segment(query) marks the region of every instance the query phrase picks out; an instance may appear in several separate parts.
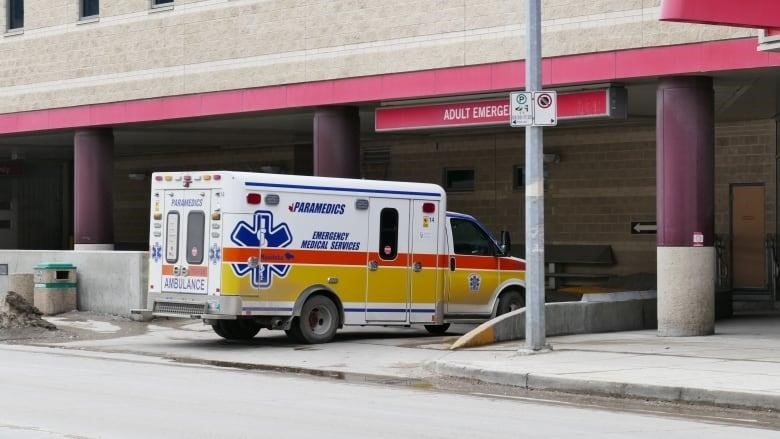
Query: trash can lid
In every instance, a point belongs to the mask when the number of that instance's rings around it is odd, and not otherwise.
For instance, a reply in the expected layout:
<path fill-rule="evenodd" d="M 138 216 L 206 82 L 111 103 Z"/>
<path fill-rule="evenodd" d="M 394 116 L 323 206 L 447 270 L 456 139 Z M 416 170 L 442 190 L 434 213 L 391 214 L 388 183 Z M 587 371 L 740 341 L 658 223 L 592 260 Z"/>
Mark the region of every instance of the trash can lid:
<path fill-rule="evenodd" d="M 51 269 L 58 270 L 75 269 L 76 267 L 69 263 L 40 263 L 34 266 L 35 269 Z"/>

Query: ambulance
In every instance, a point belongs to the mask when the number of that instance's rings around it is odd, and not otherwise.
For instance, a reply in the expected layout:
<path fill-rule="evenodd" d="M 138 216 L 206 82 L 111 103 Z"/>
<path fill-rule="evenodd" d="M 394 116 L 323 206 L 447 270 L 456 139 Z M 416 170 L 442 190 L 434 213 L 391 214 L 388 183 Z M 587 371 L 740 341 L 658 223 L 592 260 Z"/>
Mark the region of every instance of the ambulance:
<path fill-rule="evenodd" d="M 445 333 L 451 323 L 484 321 L 496 315 L 524 306 L 525 261 L 510 256 L 510 238 L 504 231 L 498 241 L 475 217 L 446 211 L 446 192 L 435 184 L 361 180 L 227 171 L 192 172 L 157 172 L 152 175 L 148 301 L 151 315 L 201 319 L 224 339 L 252 339 L 261 328 L 284 330 L 291 339 L 304 343 L 330 342 L 338 329 L 348 325 L 423 326 L 433 334 Z"/>

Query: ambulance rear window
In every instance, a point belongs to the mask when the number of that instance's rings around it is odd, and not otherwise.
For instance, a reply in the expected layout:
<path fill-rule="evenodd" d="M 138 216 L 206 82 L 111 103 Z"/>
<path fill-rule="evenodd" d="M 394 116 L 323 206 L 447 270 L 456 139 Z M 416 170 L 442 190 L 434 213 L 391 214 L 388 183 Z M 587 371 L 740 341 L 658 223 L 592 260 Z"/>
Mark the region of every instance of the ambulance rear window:
<path fill-rule="evenodd" d="M 379 254 L 381 259 L 386 260 L 393 260 L 397 257 L 398 251 L 397 245 L 398 241 L 398 229 L 399 219 L 398 210 L 391 208 L 383 208 L 380 214 Z"/>
<path fill-rule="evenodd" d="M 187 256 L 187 262 L 191 264 L 201 264 L 204 258 L 203 253 L 205 222 L 205 214 L 201 211 L 192 211 L 188 213 L 187 222 L 187 238 L 186 242 Z"/>
<path fill-rule="evenodd" d="M 178 261 L 179 235 L 179 213 L 175 211 L 168 213 L 166 221 L 167 225 L 166 230 L 166 262 L 170 263 L 174 263 Z"/>

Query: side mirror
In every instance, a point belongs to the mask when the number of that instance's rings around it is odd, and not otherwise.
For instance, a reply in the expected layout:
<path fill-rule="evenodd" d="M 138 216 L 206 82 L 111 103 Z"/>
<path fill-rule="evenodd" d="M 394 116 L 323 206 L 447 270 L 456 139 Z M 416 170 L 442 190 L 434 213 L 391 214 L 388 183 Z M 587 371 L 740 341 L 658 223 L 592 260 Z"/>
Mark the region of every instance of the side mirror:
<path fill-rule="evenodd" d="M 504 256 L 505 255 L 509 255 L 511 251 L 511 239 L 510 235 L 508 231 L 501 231 L 501 237 L 500 248 Z"/>

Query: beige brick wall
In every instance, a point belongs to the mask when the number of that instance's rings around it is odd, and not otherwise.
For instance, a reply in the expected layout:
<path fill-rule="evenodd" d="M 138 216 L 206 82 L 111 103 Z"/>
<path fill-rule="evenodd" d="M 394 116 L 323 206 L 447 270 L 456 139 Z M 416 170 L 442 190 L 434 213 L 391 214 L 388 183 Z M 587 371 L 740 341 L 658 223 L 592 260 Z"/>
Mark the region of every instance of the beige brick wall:
<path fill-rule="evenodd" d="M 115 241 L 119 243 L 131 243 L 138 246 L 144 246 L 148 241 L 150 185 L 150 180 L 138 181 L 128 179 L 128 173 L 186 170 L 213 170 L 228 169 L 237 171 L 260 172 L 264 166 L 272 166 L 280 168 L 282 172 L 292 173 L 294 169 L 294 147 L 284 146 L 222 150 L 217 148 L 184 148 L 178 151 L 168 148 L 163 152 L 152 155 L 148 154 L 138 155 L 135 147 L 130 145 L 115 150 L 114 179 L 114 213 Z"/>
<path fill-rule="evenodd" d="M 651 121 L 596 128 L 561 127 L 545 131 L 545 152 L 560 154 L 561 163 L 545 165 L 547 172 L 545 199 L 545 233 L 548 243 L 574 243 L 611 244 L 617 263 L 610 271 L 619 274 L 656 271 L 656 235 L 632 235 L 629 228 L 632 221 L 656 221 L 656 177 L 655 124 Z M 448 195 L 449 209 L 476 215 L 495 232 L 505 229 L 511 232 L 516 243 L 524 242 L 524 192 L 513 188 L 513 166 L 524 163 L 524 139 L 518 132 L 434 137 L 390 136 L 364 143 L 365 147 L 393 145 L 389 166 L 364 166 L 365 177 L 442 183 L 442 173 L 444 168 L 475 168 L 476 186 L 473 192 L 453 192 Z M 720 123 L 716 130 L 716 233 L 727 236 L 729 232 L 729 185 L 733 183 L 764 183 L 767 189 L 766 209 L 767 233 L 775 230 L 775 130 L 773 121 Z"/>
<path fill-rule="evenodd" d="M 149 0 L 115 0 L 102 2 L 100 21 L 78 25 L 78 2 L 70 0 L 27 0 L 24 34 L 0 37 L 0 113 L 191 93 L 504 61 L 523 58 L 524 3 L 513 0 L 401 0 L 392 2 L 378 0 L 176 0 L 173 10 L 151 11 Z M 553 56 L 747 36 L 756 34 L 750 30 L 657 22 L 659 0 L 601 1 L 548 0 L 543 3 L 544 56 Z M 0 14 L 0 29 L 6 28 L 6 13 Z"/>

